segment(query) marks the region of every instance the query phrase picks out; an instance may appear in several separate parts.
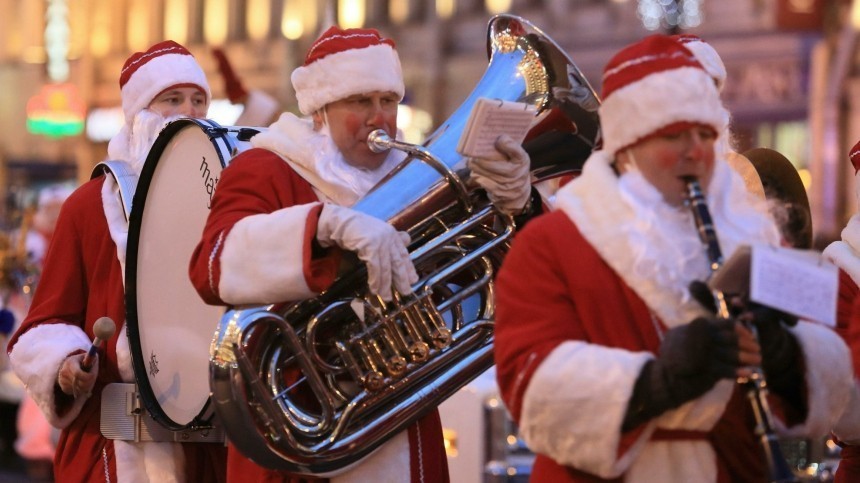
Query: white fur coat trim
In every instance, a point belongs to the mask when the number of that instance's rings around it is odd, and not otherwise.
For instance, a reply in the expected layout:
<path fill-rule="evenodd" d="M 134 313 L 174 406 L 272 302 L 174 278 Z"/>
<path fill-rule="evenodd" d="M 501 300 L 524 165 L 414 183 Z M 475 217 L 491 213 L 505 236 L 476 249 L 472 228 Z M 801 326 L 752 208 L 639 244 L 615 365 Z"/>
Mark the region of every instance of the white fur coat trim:
<path fill-rule="evenodd" d="M 410 470 L 410 452 L 408 431 L 402 431 L 385 443 L 378 449 L 344 472 L 329 478 L 330 483 L 370 482 L 379 483 L 410 483 L 411 479 Z"/>
<path fill-rule="evenodd" d="M 306 227 L 310 213 L 320 203 L 313 203 L 285 208 L 270 213 L 248 216 L 236 223 L 225 239 L 220 260 L 221 275 L 218 287 L 221 299 L 231 305 L 252 304 L 264 304 L 306 299 L 317 295 L 309 288 L 305 275 L 305 260 L 310 260 L 310 253 L 305 253 L 304 245 L 307 238 Z"/>
<path fill-rule="evenodd" d="M 635 382 L 643 365 L 654 356 L 646 352 L 635 352 L 576 341 L 569 341 L 561 344 L 545 359 L 534 373 L 524 394 L 520 430 L 532 450 L 550 457 L 561 464 L 572 466 L 604 478 L 617 477 L 640 463 L 641 453 L 648 447 L 666 442 L 648 442 L 655 428 L 709 431 L 720 418 L 732 393 L 734 382 L 728 381 L 720 382 L 708 393 L 652 420 L 626 453 L 618 455 L 621 434 L 620 430 Z M 698 446 L 696 442 L 680 441 L 669 444 L 672 451 L 688 446 Z M 708 455 L 706 460 L 714 460 L 714 454 L 700 449 L 694 451 Z M 570 417 L 578 414 L 589 414 L 588 418 Z M 673 466 L 682 459 L 673 459 Z"/>
<path fill-rule="evenodd" d="M 116 347 L 117 363 L 120 376 L 123 382 L 127 383 L 131 383 L 135 382 L 135 377 L 133 369 L 130 351 L 130 347 L 127 334 L 127 324 L 124 323 L 120 331 L 117 341 Z"/>
<path fill-rule="evenodd" d="M 797 437 L 819 437 L 827 434 L 836 423 L 839 417 L 843 413 L 849 402 L 854 382 L 850 351 L 839 335 L 830 329 L 817 323 L 800 321 L 791 331 L 796 337 L 801 347 L 805 361 L 808 413 L 806 421 L 801 425 L 785 428 L 781 421 L 776 421 L 778 428 L 782 434 Z"/>
<path fill-rule="evenodd" d="M 119 192 L 119 187 L 114 177 L 106 172 L 101 192 L 103 208 L 110 235 L 116 246 L 117 258 L 120 264 L 123 275 L 122 280 L 125 285 L 126 252 L 128 232 L 128 225 L 126 221 L 124 209 Z M 118 368 L 123 382 L 135 382 L 131 361 L 131 358 L 125 323 L 123 323 L 117 342 L 117 349 Z"/>
<path fill-rule="evenodd" d="M 313 129 L 312 121 L 299 118 L 291 113 L 283 113 L 276 122 L 271 125 L 269 129 L 254 136 L 250 142 L 255 147 L 267 149 L 279 155 L 289 164 L 291 168 L 311 185 L 320 198 L 326 201 L 331 201 L 340 206 L 352 206 L 358 198 L 354 196 L 346 196 L 341 187 L 325 179 L 317 172 L 315 160 L 317 154 L 308 140 L 321 135 Z"/>
<path fill-rule="evenodd" d="M 62 417 L 58 415 L 54 395 L 54 391 L 60 367 L 69 354 L 78 350 L 88 350 L 91 342 L 84 331 L 79 327 L 67 324 L 43 324 L 27 330 L 18 340 L 10 353 L 10 360 L 12 368 L 27 388 L 29 395 L 33 398 L 52 426 L 62 429 L 67 426 L 77 417 L 86 400 L 83 396 L 77 398 L 69 411 Z"/>
<path fill-rule="evenodd" d="M 118 482 L 138 482 L 181 483 L 185 482 L 184 473 L 184 454 L 180 443 L 160 442 L 141 442 L 137 443 L 118 440 L 113 441 L 116 461 L 117 477 Z"/>
<path fill-rule="evenodd" d="M 717 482 L 717 456 L 708 440 L 690 440 L 672 441 L 664 440 L 662 441 L 652 441 L 645 445 L 624 476 L 624 483 L 647 483 L 664 482 L 685 483 L 689 482 L 704 483 Z"/>
<path fill-rule="evenodd" d="M 856 284 L 860 285 L 860 214 L 854 214 L 842 232 L 842 240 L 831 243 L 822 253 L 829 260 L 847 273 Z"/>
<path fill-rule="evenodd" d="M 691 298 L 686 302 L 679 300 L 651 279 L 637 276 L 631 268 L 635 263 L 625 235 L 618 229 L 619 221 L 632 219 L 634 213 L 619 196 L 618 178 L 611 166 L 612 157 L 604 151 L 595 151 L 587 160 L 581 175 L 559 190 L 555 198 L 555 208 L 562 210 L 574 223 L 582 235 L 603 259 L 667 326 L 672 327 L 685 323 L 705 313 L 704 309 Z"/>
<path fill-rule="evenodd" d="M 860 383 L 855 380 L 854 387 L 851 389 L 849 401 L 846 408 L 832 429 L 833 434 L 841 441 L 849 444 L 856 445 L 860 444 Z"/>
<path fill-rule="evenodd" d="M 103 208 L 110 235 L 116 246 L 117 258 L 120 264 L 123 274 L 125 274 L 126 260 L 126 252 L 128 233 L 128 224 L 125 218 L 124 208 L 119 193 L 119 187 L 113 176 L 105 173 L 101 193 Z M 123 275 L 123 287 L 125 283 L 125 278 Z"/>
<path fill-rule="evenodd" d="M 524 395 L 519 428 L 524 439 L 532 451 L 546 455 L 563 465 L 573 466 L 604 478 L 619 476 L 631 462 L 629 455 L 636 453 L 633 449 L 619 461 L 616 457 L 621 436 L 620 429 L 636 378 L 646 362 L 654 356 L 646 353 L 637 353 L 575 341 L 569 341 L 561 344 L 548 355 L 531 377 Z M 648 427 L 635 445 L 639 448 L 654 430 Z M 589 414 L 588 419 L 571 416 Z"/>

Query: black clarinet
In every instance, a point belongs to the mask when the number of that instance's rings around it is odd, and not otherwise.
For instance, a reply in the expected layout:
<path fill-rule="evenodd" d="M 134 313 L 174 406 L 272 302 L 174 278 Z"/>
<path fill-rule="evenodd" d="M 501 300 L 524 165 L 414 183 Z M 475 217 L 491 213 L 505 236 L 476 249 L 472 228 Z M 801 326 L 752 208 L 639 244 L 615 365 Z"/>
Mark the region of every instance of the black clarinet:
<path fill-rule="evenodd" d="M 773 416 L 767 400 L 768 391 L 762 368 L 754 368 L 751 377 L 738 379 L 738 383 L 744 387 L 747 397 L 752 405 L 756 421 L 756 433 L 764 451 L 769 473 L 769 481 L 776 483 L 798 482 L 798 480 L 791 470 L 782 452 L 778 439 L 773 430 Z M 722 266 L 723 258 L 718 239 L 705 198 L 697 178 L 687 176 L 682 178 L 686 185 L 687 191 L 686 204 L 691 209 L 699 236 L 706 249 L 712 273 Z M 732 318 L 725 297 L 721 291 L 713 290 L 718 315 L 722 318 Z M 757 337 L 756 327 L 752 324 L 745 324 L 751 331 Z"/>

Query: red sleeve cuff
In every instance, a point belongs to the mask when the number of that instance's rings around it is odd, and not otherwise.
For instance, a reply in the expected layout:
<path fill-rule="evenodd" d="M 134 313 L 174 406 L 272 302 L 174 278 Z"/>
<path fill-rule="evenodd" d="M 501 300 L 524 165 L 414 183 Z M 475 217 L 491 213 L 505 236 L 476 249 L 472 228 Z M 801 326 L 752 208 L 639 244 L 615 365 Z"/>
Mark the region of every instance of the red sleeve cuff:
<path fill-rule="evenodd" d="M 303 273 L 308 287 L 311 291 L 319 293 L 327 289 L 336 279 L 341 257 L 341 250 L 334 248 L 326 249 L 321 256 L 314 256 L 313 245 L 316 239 L 317 227 L 323 204 L 319 204 L 312 209 L 307 218 L 305 229 L 305 238 L 303 242 Z"/>

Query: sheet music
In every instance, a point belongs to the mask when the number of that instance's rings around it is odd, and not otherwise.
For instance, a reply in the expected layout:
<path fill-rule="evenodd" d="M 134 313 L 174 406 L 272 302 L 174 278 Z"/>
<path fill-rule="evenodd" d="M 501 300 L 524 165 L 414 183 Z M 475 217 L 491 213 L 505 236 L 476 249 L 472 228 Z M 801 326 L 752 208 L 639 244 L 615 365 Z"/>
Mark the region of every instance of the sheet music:
<path fill-rule="evenodd" d="M 485 98 L 479 98 L 475 103 L 457 147 L 457 151 L 462 155 L 469 157 L 500 160 L 505 159 L 503 155 L 495 149 L 494 143 L 500 134 L 507 134 L 518 143 L 522 142 L 535 119 L 536 109 L 534 105 L 524 103 Z"/>
<path fill-rule="evenodd" d="M 831 327 L 836 327 L 836 308 L 838 293 L 838 268 L 824 260 L 819 252 L 758 245 L 753 247 L 750 280 L 750 298 L 756 302 L 788 312 L 798 317 L 822 323 Z"/>

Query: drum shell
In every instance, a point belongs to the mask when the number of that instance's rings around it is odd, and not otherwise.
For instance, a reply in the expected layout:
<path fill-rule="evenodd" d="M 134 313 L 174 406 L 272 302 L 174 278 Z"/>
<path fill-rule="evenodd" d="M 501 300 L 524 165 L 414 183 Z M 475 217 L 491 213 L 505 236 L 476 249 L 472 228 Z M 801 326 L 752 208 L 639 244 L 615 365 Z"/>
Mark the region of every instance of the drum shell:
<path fill-rule="evenodd" d="M 216 324 L 223 312 L 223 308 L 206 305 L 196 292 L 188 276 L 188 263 L 205 224 L 220 174 L 232 157 L 249 147 L 238 128 L 223 127 L 212 121 L 200 119 L 185 119 L 169 123 L 155 141 L 141 172 L 134 195 L 130 214 L 125 273 L 127 330 L 133 368 L 142 404 L 156 421 L 174 431 L 183 431 L 200 427 L 209 427 L 214 413 L 209 405 L 208 355 Z"/>

